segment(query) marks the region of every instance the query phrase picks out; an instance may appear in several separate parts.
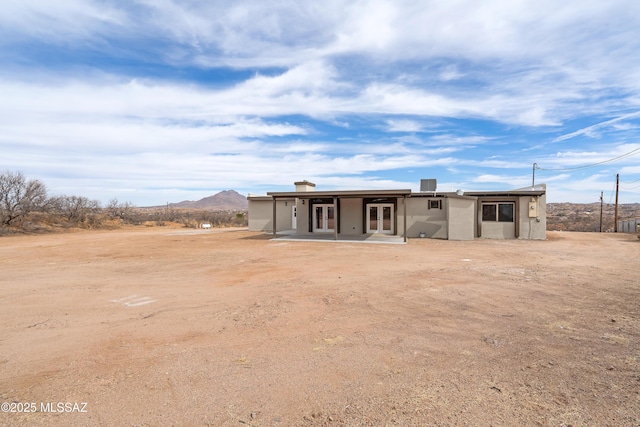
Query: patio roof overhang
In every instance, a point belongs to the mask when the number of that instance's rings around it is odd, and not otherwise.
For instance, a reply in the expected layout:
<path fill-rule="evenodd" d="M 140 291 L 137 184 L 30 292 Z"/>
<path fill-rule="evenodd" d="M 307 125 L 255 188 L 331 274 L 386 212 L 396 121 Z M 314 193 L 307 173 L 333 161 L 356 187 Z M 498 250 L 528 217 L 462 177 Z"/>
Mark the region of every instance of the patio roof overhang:
<path fill-rule="evenodd" d="M 287 192 L 268 192 L 267 195 L 275 198 L 298 198 L 303 199 L 326 198 L 330 198 L 334 197 L 339 198 L 379 197 L 405 197 L 411 195 L 411 189 L 400 189 L 398 190 L 354 190 L 332 191 Z"/>

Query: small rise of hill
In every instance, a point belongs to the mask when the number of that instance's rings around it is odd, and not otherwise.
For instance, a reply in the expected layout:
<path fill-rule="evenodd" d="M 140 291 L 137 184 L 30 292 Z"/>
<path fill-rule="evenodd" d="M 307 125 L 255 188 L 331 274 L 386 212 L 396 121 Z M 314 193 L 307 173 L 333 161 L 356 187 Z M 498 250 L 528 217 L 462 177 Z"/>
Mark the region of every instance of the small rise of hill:
<path fill-rule="evenodd" d="M 584 204 L 568 203 L 548 203 L 546 207 L 547 219 L 547 230 L 554 231 L 567 231 L 600 232 L 600 221 L 601 203 Z M 602 207 L 602 231 L 607 232 L 614 232 L 615 204 L 604 204 Z M 629 219 L 640 218 L 640 203 L 635 203 L 631 204 L 618 204 L 618 220 L 625 220 Z"/>
<path fill-rule="evenodd" d="M 197 201 L 183 201 L 176 203 L 169 203 L 168 207 L 172 208 L 189 209 L 214 210 L 225 211 L 240 211 L 248 209 L 248 202 L 246 197 L 233 190 L 224 190 L 212 196 L 203 198 Z"/>

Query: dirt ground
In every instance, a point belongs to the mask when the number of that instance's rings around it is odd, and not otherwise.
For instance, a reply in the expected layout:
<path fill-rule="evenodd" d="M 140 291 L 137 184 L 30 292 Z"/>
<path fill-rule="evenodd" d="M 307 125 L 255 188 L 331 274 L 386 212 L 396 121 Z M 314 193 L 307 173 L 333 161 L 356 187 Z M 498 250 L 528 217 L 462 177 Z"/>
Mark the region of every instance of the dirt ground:
<path fill-rule="evenodd" d="M 478 240 L 467 242 L 412 239 L 405 245 L 270 241 L 266 235 L 241 230 L 203 231 L 161 227 L 0 238 L 0 399 L 3 403 L 0 424 L 15 426 L 183 426 L 570 426 L 640 426 L 640 242 L 635 235 L 549 232 L 547 241 Z"/>

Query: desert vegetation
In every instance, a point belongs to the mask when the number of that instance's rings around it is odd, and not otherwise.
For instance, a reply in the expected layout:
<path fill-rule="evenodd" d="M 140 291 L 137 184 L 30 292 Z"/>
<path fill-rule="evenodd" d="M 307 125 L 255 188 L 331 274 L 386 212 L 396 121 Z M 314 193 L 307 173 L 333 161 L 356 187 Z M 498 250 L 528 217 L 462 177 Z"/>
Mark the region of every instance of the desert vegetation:
<path fill-rule="evenodd" d="M 615 205 L 610 203 L 601 205 L 598 203 L 584 204 L 566 203 L 549 203 L 547 206 L 547 231 L 608 232 L 614 232 Z M 618 220 L 626 220 L 640 217 L 640 203 L 631 203 L 627 204 L 619 204 L 618 209 Z"/>
<path fill-rule="evenodd" d="M 132 202 L 121 202 L 114 198 L 105 206 L 101 205 L 100 201 L 74 195 L 57 195 L 49 196 L 45 184 L 38 180 L 29 179 L 21 172 L 6 171 L 0 174 L 0 234 L 51 232 L 74 228 L 94 229 L 107 228 L 116 228 L 127 225 L 139 226 L 146 225 L 164 226 L 170 224 L 196 228 L 205 223 L 209 223 L 212 227 L 243 226 L 247 225 L 247 211 L 221 210 L 186 209 L 169 206 L 148 208 L 136 207 Z"/>

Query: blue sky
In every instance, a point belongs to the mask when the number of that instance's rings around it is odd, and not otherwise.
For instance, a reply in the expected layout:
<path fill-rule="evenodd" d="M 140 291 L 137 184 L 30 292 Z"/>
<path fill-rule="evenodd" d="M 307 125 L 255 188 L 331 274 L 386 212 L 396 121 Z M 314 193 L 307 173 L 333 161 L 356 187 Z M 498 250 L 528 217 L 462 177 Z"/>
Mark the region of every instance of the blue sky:
<path fill-rule="evenodd" d="M 0 16 L 0 170 L 22 171 L 27 177 L 43 180 L 51 194 L 82 195 L 105 203 L 114 198 L 143 206 L 198 199 L 229 188 L 245 194 L 292 190 L 294 180 L 315 181 L 318 190 L 419 188 L 420 178 L 438 178 L 438 191 L 506 190 L 531 185 L 533 164 L 537 163 L 536 183 L 547 183 L 549 202 L 596 202 L 603 190 L 605 202 L 612 202 L 616 173 L 621 179 L 620 203 L 640 202 L 640 3 L 634 0 L 576 1 L 535 0 L 453 1 L 291 1 L 59 0 L 4 2 Z M 598 164 L 628 153 L 632 154 L 612 162 Z"/>

